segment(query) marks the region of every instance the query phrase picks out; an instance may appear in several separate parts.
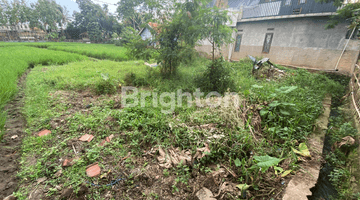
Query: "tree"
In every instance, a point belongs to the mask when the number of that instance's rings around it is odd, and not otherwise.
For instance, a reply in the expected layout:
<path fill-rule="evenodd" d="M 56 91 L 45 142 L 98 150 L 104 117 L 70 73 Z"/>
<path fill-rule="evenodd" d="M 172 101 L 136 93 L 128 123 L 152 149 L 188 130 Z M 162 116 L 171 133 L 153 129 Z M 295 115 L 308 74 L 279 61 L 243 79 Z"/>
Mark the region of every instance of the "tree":
<path fill-rule="evenodd" d="M 341 22 L 348 20 L 351 25 L 349 26 L 350 30 L 359 25 L 360 21 L 359 16 L 360 3 L 348 3 L 344 5 L 344 0 L 317 0 L 317 2 L 322 2 L 326 3 L 333 2 L 333 6 L 339 7 L 343 6 L 341 9 L 336 10 L 337 15 L 332 15 L 325 28 L 328 29 L 333 28 Z"/>
<path fill-rule="evenodd" d="M 346 5 L 342 8 L 336 11 L 337 13 L 337 15 L 332 15 L 326 26 L 327 29 L 332 28 L 334 28 L 339 23 L 343 21 L 348 20 L 351 25 L 350 24 L 349 28 L 352 29 L 359 24 L 360 21 L 359 16 L 360 3 L 351 3 L 353 4 L 348 4 Z"/>
<path fill-rule="evenodd" d="M 160 31 L 156 39 L 160 46 L 158 50 L 159 52 L 157 59 L 158 63 L 162 63 L 162 73 L 165 75 L 169 75 L 174 74 L 182 59 L 182 54 L 195 46 L 196 42 L 204 38 L 204 36 L 202 28 L 206 26 L 204 24 L 205 22 L 203 17 L 202 19 L 202 14 L 208 10 L 206 7 L 206 1 L 198 0 L 186 0 L 183 2 L 174 4 L 175 9 L 173 14 L 169 13 L 165 13 L 162 19 L 163 22 L 159 29 Z M 170 18 L 170 14 L 171 16 L 171 21 Z"/>
<path fill-rule="evenodd" d="M 117 12 L 118 14 L 118 18 L 122 20 L 126 26 L 131 26 L 138 31 L 141 30 L 143 24 L 147 23 L 151 19 L 159 20 L 163 19 L 162 17 L 169 14 L 170 10 L 174 10 L 175 0 L 121 0 L 118 4 Z"/>
<path fill-rule="evenodd" d="M 100 29 L 100 24 L 97 22 L 90 22 L 87 26 L 88 34 L 90 38 L 91 41 L 95 41 L 96 42 L 101 41 L 102 37 L 102 31 Z"/>
<path fill-rule="evenodd" d="M 74 13 L 75 20 L 73 23 L 73 27 L 79 29 L 81 33 L 88 31 L 94 32 L 101 32 L 100 37 L 104 33 L 103 35 L 110 35 L 114 32 L 118 33 L 122 30 L 122 26 L 118 23 L 115 17 L 110 15 L 107 5 L 102 6 L 95 4 L 89 0 L 76 0 L 77 3 L 81 12 Z M 89 28 L 90 26 L 91 30 Z"/>
<path fill-rule="evenodd" d="M 214 62 L 215 60 L 215 50 L 216 48 L 220 49 L 224 44 L 228 44 L 233 41 L 232 40 L 231 33 L 232 33 L 232 29 L 225 24 L 230 20 L 227 14 L 227 11 L 221 10 L 216 7 L 212 7 L 214 8 L 208 8 L 210 9 L 205 12 L 204 11 L 202 18 L 204 19 L 204 23 L 202 24 L 205 26 L 201 29 L 203 30 L 206 37 L 208 39 L 212 46 L 212 58 Z"/>
<path fill-rule="evenodd" d="M 53 30 L 57 31 L 59 26 L 62 27 L 66 22 L 66 9 L 60 5 L 55 2 L 57 1 L 53 0 L 39 0 L 34 4 L 32 4 L 33 11 L 32 16 L 33 20 L 31 20 L 31 25 L 35 27 L 39 27 L 50 32 Z"/>
<path fill-rule="evenodd" d="M 8 24 L 13 26 L 18 24 L 19 23 L 25 23 L 30 21 L 30 17 L 32 13 L 30 8 L 27 6 L 25 1 L 24 0 L 20 1 L 16 0 L 12 2 L 8 2 L 7 0 L 1 0 L 2 6 L 0 6 L 0 24 L 4 25 L 8 25 Z"/>

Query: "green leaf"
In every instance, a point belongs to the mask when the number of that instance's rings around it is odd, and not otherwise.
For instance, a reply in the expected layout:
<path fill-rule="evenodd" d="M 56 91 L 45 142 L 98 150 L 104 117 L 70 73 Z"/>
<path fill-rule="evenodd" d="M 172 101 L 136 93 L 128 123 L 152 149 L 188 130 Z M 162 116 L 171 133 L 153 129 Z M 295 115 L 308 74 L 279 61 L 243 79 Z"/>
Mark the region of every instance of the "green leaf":
<path fill-rule="evenodd" d="M 305 143 L 301 143 L 299 146 L 299 151 L 293 148 L 292 147 L 293 152 L 299 155 L 306 157 L 311 157 L 310 153 L 308 149 L 308 148 Z"/>
<path fill-rule="evenodd" d="M 295 90 L 296 88 L 297 90 L 297 86 L 286 86 L 282 87 L 278 89 L 275 90 L 279 92 L 281 93 L 286 94 L 287 94 Z"/>
<path fill-rule="evenodd" d="M 234 162 L 236 167 L 241 167 L 241 161 L 237 158 Z"/>
<path fill-rule="evenodd" d="M 243 192 L 249 189 L 251 186 L 246 184 L 240 184 L 236 186 Z"/>
<path fill-rule="evenodd" d="M 107 81 L 109 78 L 109 74 L 105 74 L 101 73 L 101 78 L 102 76 L 103 80 Z"/>
<path fill-rule="evenodd" d="M 274 166 L 275 173 L 277 174 L 277 172 L 282 173 L 284 170 L 280 167 Z"/>
<path fill-rule="evenodd" d="M 260 113 L 261 116 L 264 116 L 270 112 L 267 110 L 261 110 Z"/>
<path fill-rule="evenodd" d="M 257 165 L 259 167 L 261 167 L 263 172 L 267 171 L 269 168 L 273 166 L 277 166 L 282 160 L 283 159 L 279 159 L 277 158 L 271 157 L 267 155 L 268 156 L 254 156 L 254 159 L 258 162 Z"/>
<path fill-rule="evenodd" d="M 284 110 L 280 110 L 280 113 L 284 115 L 290 116 L 290 113 Z"/>
<path fill-rule="evenodd" d="M 263 86 L 261 86 L 254 84 L 256 85 L 252 85 L 253 88 L 257 88 L 258 89 L 263 88 Z"/>
<path fill-rule="evenodd" d="M 286 103 L 282 103 L 282 105 L 287 106 L 295 106 L 297 105 L 292 103 L 288 103 L 284 102 Z"/>
<path fill-rule="evenodd" d="M 274 101 L 268 105 L 271 107 L 276 107 L 282 104 L 277 101 Z"/>
<path fill-rule="evenodd" d="M 288 170 L 286 171 L 280 176 L 284 178 L 285 177 L 291 173 L 292 171 L 293 170 Z"/>

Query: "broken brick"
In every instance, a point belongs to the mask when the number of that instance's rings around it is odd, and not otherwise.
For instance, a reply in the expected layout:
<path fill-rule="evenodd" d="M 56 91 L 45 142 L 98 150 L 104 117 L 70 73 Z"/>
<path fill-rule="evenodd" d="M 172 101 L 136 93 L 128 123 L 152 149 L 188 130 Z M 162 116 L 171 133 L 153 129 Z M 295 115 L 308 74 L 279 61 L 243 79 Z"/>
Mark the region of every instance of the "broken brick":
<path fill-rule="evenodd" d="M 99 145 L 100 146 L 104 146 L 106 142 L 111 142 L 111 141 L 114 137 L 113 133 L 112 135 L 109 135 L 111 136 L 104 138 L 106 139 L 102 141 Z"/>
<path fill-rule="evenodd" d="M 106 142 L 106 140 L 104 140 L 98 145 L 100 146 L 104 146 Z"/>
<path fill-rule="evenodd" d="M 91 177 L 95 177 L 100 175 L 101 174 L 101 170 L 99 166 L 98 167 L 98 163 L 95 163 L 87 167 L 86 172 L 87 176 Z"/>
<path fill-rule="evenodd" d="M 48 130 L 44 130 L 38 133 L 38 135 L 39 137 L 46 136 L 52 133 L 51 132 L 51 131 Z"/>
<path fill-rule="evenodd" d="M 85 142 L 91 142 L 94 137 L 93 135 L 86 134 L 82 136 L 79 140 Z"/>
<path fill-rule="evenodd" d="M 72 161 L 73 163 L 73 159 L 68 160 L 70 159 L 65 159 L 62 166 L 65 167 L 71 166 L 73 165 Z"/>

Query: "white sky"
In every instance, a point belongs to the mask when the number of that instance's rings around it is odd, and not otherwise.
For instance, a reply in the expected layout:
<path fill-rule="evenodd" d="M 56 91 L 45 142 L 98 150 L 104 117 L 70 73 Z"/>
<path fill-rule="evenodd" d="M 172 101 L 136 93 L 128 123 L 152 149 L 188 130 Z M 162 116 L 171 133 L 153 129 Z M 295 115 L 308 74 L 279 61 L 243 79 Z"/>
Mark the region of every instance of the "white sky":
<path fill-rule="evenodd" d="M 69 15 L 72 16 L 74 10 L 75 11 L 79 11 L 78 5 L 77 5 L 75 0 L 56 0 L 56 2 L 60 5 L 65 6 L 69 12 Z M 113 4 L 117 4 L 120 0 L 93 0 L 91 1 L 102 6 L 104 3 L 109 4 L 109 11 L 114 14 L 116 13 L 116 10 L 117 6 Z M 28 0 L 29 3 L 34 3 L 38 0 Z"/>

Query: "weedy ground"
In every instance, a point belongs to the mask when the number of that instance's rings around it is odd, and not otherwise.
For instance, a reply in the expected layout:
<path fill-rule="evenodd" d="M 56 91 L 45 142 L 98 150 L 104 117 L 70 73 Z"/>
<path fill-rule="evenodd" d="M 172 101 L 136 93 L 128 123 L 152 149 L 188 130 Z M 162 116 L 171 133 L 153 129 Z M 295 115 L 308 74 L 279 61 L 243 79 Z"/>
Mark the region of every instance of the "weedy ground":
<path fill-rule="evenodd" d="M 252 61 L 246 60 L 226 64 L 236 85 L 235 91 L 240 97 L 240 106 L 232 105 L 228 108 L 197 107 L 193 103 L 190 107 L 184 102 L 168 115 L 160 111 L 170 109 L 164 106 L 153 107 L 153 96 L 147 97 L 144 105 L 131 108 L 121 108 L 121 86 L 131 85 L 139 88 L 141 97 L 141 92 L 172 92 L 181 89 L 185 92 L 194 92 L 197 88 L 196 81 L 204 72 L 209 61 L 203 58 L 196 58 L 191 64 L 182 64 L 179 68 L 177 75 L 164 79 L 158 69 L 145 66 L 143 61 L 129 61 L 117 62 L 105 60 L 89 60 L 82 56 L 58 51 L 51 51 L 49 47 L 60 47 L 70 52 L 74 49 L 84 49 L 86 44 L 76 45 L 51 44 L 47 49 L 21 46 L 22 52 L 46 52 L 53 60 L 58 56 L 75 62 L 59 65 L 66 62 L 30 62 L 35 66 L 27 77 L 23 112 L 27 120 L 27 136 L 23 141 L 21 163 L 21 169 L 18 175 L 22 182 L 16 196 L 20 199 L 136 199 L 196 199 L 196 193 L 204 186 L 220 199 L 279 199 L 292 174 L 285 176 L 290 169 L 294 174 L 298 169 L 298 156 L 290 150 L 305 141 L 313 129 L 314 122 L 322 112 L 322 99 L 329 93 L 336 97 L 343 95 L 344 86 L 330 79 L 324 74 L 313 74 L 303 70 L 295 70 L 279 67 L 285 71 L 285 76 L 276 80 L 270 80 L 268 76 L 257 80 L 251 75 Z M 159 166 L 157 149 L 160 147 L 166 151 L 176 148 L 191 151 L 192 156 L 207 144 L 210 150 L 203 158 L 194 160 L 188 165 L 183 164 L 166 169 Z M 101 176 L 96 178 L 87 177 L 85 171 L 87 166 L 97 161 L 102 170 Z M 85 134 L 91 134 L 96 137 L 89 143 L 79 142 L 78 138 Z M 21 59 L 9 56 L 14 60 L 25 60 L 22 69 L 13 77 L 12 82 L 26 69 L 26 56 Z M 52 135 L 38 138 L 37 133 L 44 129 L 52 130 Z M 64 159 L 76 159 L 71 167 L 61 167 Z M 109 135 L 115 135 L 114 139 L 103 146 L 98 145 Z M 235 186 L 243 183 L 241 190 Z M 92 51 L 89 45 L 85 51 Z M 5 47 L 16 49 L 20 47 Z M 46 66 L 38 64 L 51 64 Z"/>

